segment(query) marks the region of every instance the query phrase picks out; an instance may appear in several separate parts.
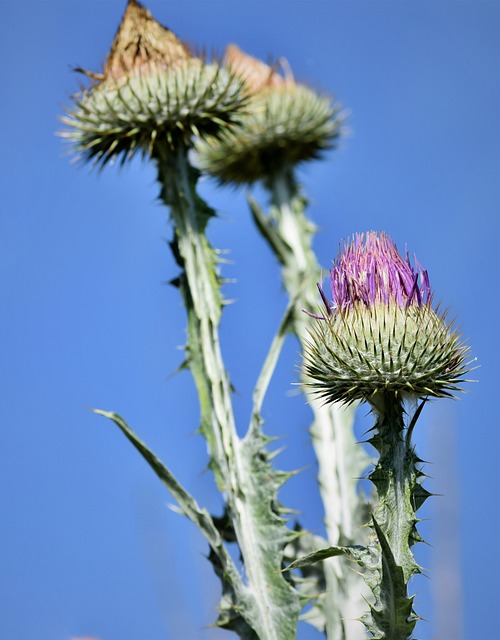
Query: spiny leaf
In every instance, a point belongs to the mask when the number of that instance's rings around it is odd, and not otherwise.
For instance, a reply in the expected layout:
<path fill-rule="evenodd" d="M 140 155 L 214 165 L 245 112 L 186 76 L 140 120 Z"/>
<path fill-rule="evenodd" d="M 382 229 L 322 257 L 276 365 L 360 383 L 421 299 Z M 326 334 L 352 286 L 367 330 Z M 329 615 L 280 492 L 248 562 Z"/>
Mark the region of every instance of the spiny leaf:
<path fill-rule="evenodd" d="M 223 568 L 226 579 L 229 579 L 234 588 L 241 589 L 242 585 L 240 576 L 232 560 L 224 546 L 220 535 L 209 513 L 198 505 L 196 501 L 180 484 L 171 472 L 151 450 L 145 445 L 128 425 L 123 418 L 116 413 L 95 409 L 94 413 L 101 415 L 113 421 L 148 463 L 177 502 L 185 515 L 197 526 L 208 542 L 212 550 L 216 555 Z"/>
<path fill-rule="evenodd" d="M 345 555 L 357 562 L 360 566 L 364 567 L 371 563 L 372 552 L 366 547 L 358 545 L 353 545 L 349 546 L 332 546 L 315 551 L 298 559 L 283 569 L 285 571 L 306 567 L 333 557 Z"/>
<path fill-rule="evenodd" d="M 370 607 L 373 622 L 376 626 L 367 625 L 368 630 L 373 633 L 375 637 L 384 640 L 406 640 L 410 638 L 418 618 L 413 611 L 413 597 L 407 597 L 407 587 L 402 568 L 396 562 L 388 541 L 381 528 L 372 514 L 372 522 L 381 547 L 382 563 L 382 573 L 379 586 L 378 601 L 375 606 Z"/>

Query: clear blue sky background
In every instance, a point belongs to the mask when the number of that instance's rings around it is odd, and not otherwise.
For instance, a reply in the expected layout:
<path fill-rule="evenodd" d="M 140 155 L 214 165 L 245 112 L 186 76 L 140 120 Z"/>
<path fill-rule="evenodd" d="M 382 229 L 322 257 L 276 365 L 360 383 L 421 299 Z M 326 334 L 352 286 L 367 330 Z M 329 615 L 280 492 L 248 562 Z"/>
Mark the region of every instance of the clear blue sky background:
<path fill-rule="evenodd" d="M 71 65 L 100 70 L 125 6 L 125 1 L 28 1 L 0 2 L 1 35 L 0 46 L 2 148 L 0 242 L 1 335 L 0 468 L 0 638 L 22 640 L 65 640 L 85 633 L 106 640 L 192 640 L 231 637 L 211 628 L 219 587 L 205 558 L 207 547 L 191 524 L 165 507 L 170 500 L 149 468 L 111 424 L 88 411 L 91 406 L 120 412 L 201 501 L 215 511 L 220 507 L 206 463 L 205 443 L 195 432 L 198 422 L 197 402 L 188 372 L 170 377 L 182 359 L 185 318 L 176 290 L 163 284 L 177 274 L 166 243 L 170 235 L 166 211 L 157 204 L 154 168 L 137 160 L 122 171 L 109 167 L 100 175 L 72 165 L 55 133 L 58 119 L 79 84 Z M 406 243 L 428 270 L 438 299 L 450 306 L 482 367 L 474 375 L 481 381 L 457 402 L 440 401 L 428 408 L 417 433 L 418 453 L 430 463 L 428 488 L 445 496 L 429 500 L 422 529 L 432 546 L 418 552 L 433 579 L 417 581 L 417 610 L 430 621 L 419 624 L 418 639 L 461 640 L 448 634 L 455 619 L 466 640 L 499 639 L 498 477 L 500 446 L 498 411 L 499 340 L 498 259 L 500 199 L 500 4 L 496 2 L 295 2 L 205 1 L 148 2 L 153 14 L 183 39 L 219 52 L 231 41 L 260 58 L 286 56 L 298 79 L 338 98 L 350 112 L 351 136 L 335 151 L 299 174 L 311 201 L 310 213 L 321 229 L 315 243 L 320 261 L 327 268 L 341 239 L 359 230 L 382 229 L 392 235 L 403 251 Z M 224 352 L 236 390 L 235 407 L 241 425 L 247 424 L 252 385 L 285 304 L 275 263 L 252 227 L 242 191 L 220 190 L 206 180 L 202 193 L 222 214 L 210 227 L 214 245 L 230 249 L 232 262 L 223 273 L 237 282 L 226 286 L 226 295 L 238 301 L 226 309 L 221 329 Z M 321 532 L 322 518 L 307 430 L 309 413 L 301 397 L 289 395 L 296 377 L 297 347 L 289 340 L 265 409 L 267 432 L 285 435 L 281 468 L 307 468 L 281 492 L 284 503 L 302 510 L 306 526 Z M 299 638 L 314 640 L 319 636 L 302 626 Z M 451 609 L 445 608 L 443 595 L 451 596 Z"/>

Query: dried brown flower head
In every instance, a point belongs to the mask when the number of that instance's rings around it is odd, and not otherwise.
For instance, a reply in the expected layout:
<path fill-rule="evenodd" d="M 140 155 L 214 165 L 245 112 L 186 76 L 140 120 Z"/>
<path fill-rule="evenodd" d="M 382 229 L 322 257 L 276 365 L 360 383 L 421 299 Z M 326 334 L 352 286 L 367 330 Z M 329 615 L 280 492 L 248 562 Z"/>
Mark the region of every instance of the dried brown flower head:
<path fill-rule="evenodd" d="M 75 106 L 62 121 L 71 129 L 61 134 L 71 141 L 81 156 L 102 166 L 119 158 L 123 162 L 138 152 L 154 156 L 160 147 L 167 146 L 171 151 L 178 145 L 191 145 L 194 136 L 216 135 L 237 121 L 246 101 L 242 91 L 243 81 L 225 68 L 194 56 L 175 34 L 155 20 L 150 13 L 135 0 L 129 0 L 101 74 L 84 73 L 98 82 L 73 97 Z"/>
<path fill-rule="evenodd" d="M 284 76 L 280 75 L 278 71 L 278 64 L 272 67 L 248 54 L 244 53 L 236 44 L 231 44 L 226 47 L 223 60 L 224 64 L 230 68 L 233 72 L 244 80 L 248 92 L 255 94 L 265 89 L 276 89 L 281 87 L 290 86 L 296 84 L 290 71 Z"/>
<path fill-rule="evenodd" d="M 109 54 L 104 65 L 104 78 L 117 79 L 133 70 L 137 70 L 146 65 L 146 71 L 152 65 L 162 68 L 166 68 L 178 62 L 188 59 L 191 55 L 187 47 L 173 32 L 156 21 L 148 10 L 135 0 L 129 0 L 123 17 L 116 34 Z"/>

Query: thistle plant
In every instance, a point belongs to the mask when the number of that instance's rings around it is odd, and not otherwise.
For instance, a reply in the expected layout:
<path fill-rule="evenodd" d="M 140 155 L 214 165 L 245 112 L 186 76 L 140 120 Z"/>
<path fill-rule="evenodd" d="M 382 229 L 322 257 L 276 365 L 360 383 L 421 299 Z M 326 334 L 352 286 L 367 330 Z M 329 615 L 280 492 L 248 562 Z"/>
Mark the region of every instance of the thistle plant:
<path fill-rule="evenodd" d="M 340 106 L 274 69 L 242 53 L 235 45 L 228 48 L 223 64 L 196 57 L 173 32 L 159 24 L 140 3 L 130 0 L 101 73 L 84 72 L 91 80 L 90 86 L 74 96 L 74 104 L 63 119 L 68 129 L 63 133 L 81 159 L 101 168 L 108 164 L 128 162 L 137 152 L 156 166 L 161 199 L 169 211 L 173 235 L 170 246 L 181 273 L 171 282 L 179 288 L 187 314 L 186 367 L 191 371 L 200 401 L 200 432 L 208 443 L 209 465 L 224 500 L 224 512 L 215 517 L 204 510 L 118 413 L 95 410 L 114 422 L 152 468 L 189 519 L 198 527 L 210 546 L 209 558 L 223 588 L 216 624 L 247 640 L 294 640 L 301 611 L 308 601 L 314 604 L 305 618 L 332 640 L 353 640 L 366 636 L 359 620 L 369 600 L 371 610 L 362 617 L 371 636 L 387 640 L 409 639 L 417 619 L 407 583 L 420 570 L 410 549 L 419 539 L 416 512 L 430 494 L 421 486 L 424 476 L 410 437 L 427 398 L 449 396 L 459 389 L 468 369 L 466 345 L 434 303 L 426 271 L 399 255 L 393 242 L 383 234 L 358 235 L 336 260 L 330 275 L 331 300 L 320 287 L 324 311 L 315 314 L 320 267 L 312 248 L 315 227 L 306 214 L 306 202 L 295 177 L 296 165 L 317 158 L 341 136 L 343 117 Z M 207 241 L 206 230 L 215 213 L 196 191 L 201 170 L 217 177 L 220 182 L 248 186 L 260 180 L 269 192 L 270 206 L 267 213 L 249 197 L 254 222 L 278 260 L 289 301 L 255 386 L 248 428 L 240 438 L 235 422 L 229 377 L 223 359 L 219 329 L 224 303 L 218 251 Z M 262 423 L 261 408 L 287 333 L 294 332 L 304 353 L 303 389 L 313 411 L 312 440 L 318 461 L 318 481 L 325 510 L 326 540 L 289 524 L 277 493 L 292 473 L 276 470 Z M 370 441 L 380 456 L 370 475 L 379 500 L 370 506 L 357 487 L 358 477 L 369 465 L 369 458 L 353 436 L 354 409 L 359 402 L 368 402 L 377 420 Z M 229 551 L 229 543 L 236 543 L 242 566 L 238 567 Z"/>
<path fill-rule="evenodd" d="M 282 281 L 293 307 L 291 330 L 299 340 L 302 349 L 306 347 L 308 320 L 301 309 L 314 307 L 317 294 L 316 283 L 320 276 L 321 269 L 312 246 L 316 228 L 306 213 L 307 202 L 296 179 L 296 169 L 299 164 L 318 158 L 324 150 L 333 146 L 341 135 L 344 116 L 338 104 L 295 82 L 289 71 L 283 76 L 275 69 L 244 53 L 233 44 L 225 52 L 225 64 L 243 79 L 250 103 L 239 124 L 218 137 L 209 137 L 197 143 L 197 164 L 223 184 L 248 185 L 260 181 L 269 192 L 270 206 L 267 213 L 249 196 L 250 208 L 256 225 L 280 264 Z M 353 431 L 355 404 L 346 406 L 339 402 L 326 405 L 314 397 L 308 387 L 303 387 L 313 413 L 313 422 L 310 430 L 318 464 L 318 482 L 324 507 L 327 542 L 331 545 L 347 545 L 366 540 L 360 527 L 367 518 L 366 500 L 357 489 L 358 478 L 371 462 L 364 450 L 356 444 Z M 323 631 L 330 640 L 353 640 L 364 636 L 362 626 L 356 621 L 363 609 L 366 592 L 362 576 L 337 559 L 324 562 L 322 579 L 326 586 L 305 619 Z M 306 541 L 312 548 L 322 543 L 317 539 Z"/>
<path fill-rule="evenodd" d="M 176 280 L 186 308 L 188 324 L 186 365 L 191 371 L 199 394 L 201 419 L 200 431 L 208 442 L 211 469 L 225 500 L 225 514 L 216 520 L 203 510 L 151 451 L 140 440 L 120 416 L 114 413 L 97 411 L 113 420 L 149 463 L 176 499 L 182 511 L 201 529 L 211 547 L 210 558 L 222 583 L 222 597 L 217 625 L 235 631 L 243 638 L 259 638 L 263 640 L 287 640 L 293 638 L 302 602 L 299 594 L 281 572 L 284 548 L 297 534 L 288 529 L 276 496 L 277 489 L 291 475 L 273 469 L 269 463 L 268 442 L 261 429 L 260 407 L 285 333 L 287 315 L 272 345 L 256 388 L 249 430 L 243 439 L 238 437 L 233 413 L 230 382 L 222 359 L 218 330 L 223 304 L 217 252 L 208 242 L 205 232 L 207 224 L 214 213 L 195 191 L 199 173 L 190 163 L 188 156 L 194 136 L 220 135 L 240 117 L 245 104 L 241 80 L 216 63 L 209 64 L 193 56 L 172 32 L 158 24 L 142 6 L 130 0 L 104 68 L 103 75 L 91 74 L 98 82 L 75 98 L 75 105 L 64 121 L 70 128 L 66 135 L 83 158 L 102 165 L 119 158 L 124 163 L 137 151 L 151 158 L 157 167 L 161 198 L 169 208 L 174 232 L 171 248 L 182 273 Z M 227 549 L 224 538 L 237 541 L 244 567 L 244 574 L 238 570 Z"/>
<path fill-rule="evenodd" d="M 411 546 L 422 540 L 416 528 L 418 521 L 416 513 L 430 494 L 422 485 L 424 477 L 412 440 L 413 431 L 421 411 L 428 398 L 449 397 L 460 390 L 470 365 L 466 360 L 469 349 L 443 313 L 434 305 L 428 275 L 415 259 L 414 266 L 408 257 L 403 260 L 392 240 L 383 233 L 358 234 L 337 258 L 330 273 L 330 301 L 320 286 L 324 312 L 313 320 L 308 343 L 304 355 L 304 368 L 309 388 L 326 403 L 367 401 L 376 419 L 370 441 L 379 454 L 378 463 L 368 476 L 377 489 L 378 503 L 370 518 L 377 545 L 371 549 L 376 559 L 368 580 L 376 598 L 365 618 L 366 628 L 375 638 L 397 640 L 410 638 L 418 618 L 413 609 L 413 596 L 408 596 L 408 581 L 421 570 L 414 559 Z M 360 562 L 366 567 L 366 550 L 356 549 Z"/>

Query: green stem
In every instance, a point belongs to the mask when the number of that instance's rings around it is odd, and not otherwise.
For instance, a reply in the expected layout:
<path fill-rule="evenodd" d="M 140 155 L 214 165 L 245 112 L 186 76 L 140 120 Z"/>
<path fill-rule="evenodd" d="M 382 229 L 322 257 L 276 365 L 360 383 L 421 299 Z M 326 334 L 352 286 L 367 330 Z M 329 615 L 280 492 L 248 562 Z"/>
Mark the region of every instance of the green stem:
<path fill-rule="evenodd" d="M 413 597 L 408 597 L 408 582 L 413 575 L 420 573 L 410 547 L 421 539 L 416 529 L 417 520 L 416 511 L 429 495 L 420 485 L 424 475 L 418 466 L 420 461 L 416 455 L 411 440 L 412 431 L 423 405 L 416 410 L 409 425 L 405 424 L 406 411 L 401 398 L 392 393 L 380 393 L 370 401 L 377 418 L 374 435 L 370 441 L 379 453 L 379 461 L 369 477 L 376 486 L 379 500 L 373 519 L 375 532 L 380 544 L 379 580 L 374 589 L 376 601 L 372 611 L 372 621 L 366 626 L 376 637 L 391 640 L 405 640 L 411 637 L 417 618 L 413 610 Z"/>
<path fill-rule="evenodd" d="M 162 186 L 162 199 L 169 206 L 175 229 L 175 238 L 172 243 L 172 249 L 182 270 L 179 285 L 188 315 L 187 363 L 191 370 L 197 387 L 201 411 L 201 432 L 208 441 L 212 457 L 211 466 L 220 489 L 232 495 L 237 492 L 238 484 L 232 462 L 237 439 L 232 406 L 230 385 L 221 355 L 218 327 L 221 318 L 222 300 L 217 270 L 217 254 L 206 239 L 205 230 L 208 220 L 214 214 L 197 195 L 195 189 L 197 175 L 188 162 L 186 149 L 180 145 L 176 151 L 158 159 L 159 179 Z"/>
<path fill-rule="evenodd" d="M 227 508 L 243 559 L 247 581 L 246 601 L 235 603 L 239 613 L 254 630 L 260 640 L 290 640 L 294 638 L 300 606 L 299 596 L 280 573 L 283 548 L 287 541 L 289 534 L 282 519 L 273 510 L 276 486 L 263 490 L 263 473 L 273 479 L 272 471 L 265 466 L 266 456 L 264 448 L 267 441 L 259 431 L 260 438 L 240 440 L 237 435 L 231 399 L 231 388 L 221 354 L 218 329 L 222 306 L 219 278 L 217 272 L 217 254 L 206 239 L 205 230 L 209 218 L 214 214 L 196 193 L 197 171 L 189 164 L 186 148 L 182 147 L 157 157 L 162 199 L 169 206 L 175 229 L 175 237 L 171 247 L 182 270 L 179 283 L 188 315 L 187 363 L 192 372 L 198 391 L 201 409 L 201 430 L 208 442 L 211 459 L 210 464 L 220 489 L 225 493 Z"/>
<path fill-rule="evenodd" d="M 353 430 L 355 406 L 323 405 L 305 388 L 306 396 L 313 412 L 311 433 L 318 464 L 318 480 L 325 513 L 325 524 L 328 541 L 332 546 L 364 543 L 363 532 L 358 527 L 366 521 L 366 505 L 357 493 L 357 480 L 369 463 L 369 458 L 355 441 Z M 321 270 L 312 247 L 315 227 L 305 214 L 306 199 L 300 195 L 292 168 L 286 167 L 271 176 L 266 185 L 271 195 L 271 210 L 268 216 L 262 213 L 255 203 L 250 202 L 255 221 L 282 265 L 282 280 L 290 298 L 296 302 L 293 318 L 293 331 L 303 346 L 308 337 L 308 318 L 303 309 L 315 311 L 319 305 L 317 286 L 321 276 Z M 362 626 L 356 622 L 365 607 L 366 587 L 361 576 L 336 558 L 324 562 L 327 589 L 321 604 L 325 622 L 325 631 L 328 640 L 356 640 L 365 636 Z"/>

